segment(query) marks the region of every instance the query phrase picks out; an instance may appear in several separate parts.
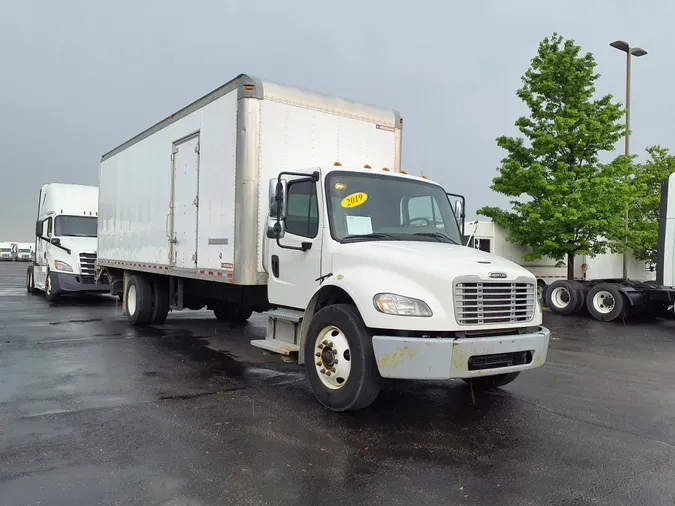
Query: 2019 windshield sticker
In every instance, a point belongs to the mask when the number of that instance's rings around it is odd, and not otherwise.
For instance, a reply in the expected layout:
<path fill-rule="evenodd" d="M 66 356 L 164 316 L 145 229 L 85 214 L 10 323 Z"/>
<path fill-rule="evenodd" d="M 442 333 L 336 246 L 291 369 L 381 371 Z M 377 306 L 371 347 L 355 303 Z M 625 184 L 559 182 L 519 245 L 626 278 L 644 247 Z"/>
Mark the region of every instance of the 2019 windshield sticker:
<path fill-rule="evenodd" d="M 344 208 L 351 208 L 359 206 L 366 202 L 368 198 L 367 194 L 363 192 L 357 192 L 349 195 L 344 198 L 341 202 L 341 206 Z"/>

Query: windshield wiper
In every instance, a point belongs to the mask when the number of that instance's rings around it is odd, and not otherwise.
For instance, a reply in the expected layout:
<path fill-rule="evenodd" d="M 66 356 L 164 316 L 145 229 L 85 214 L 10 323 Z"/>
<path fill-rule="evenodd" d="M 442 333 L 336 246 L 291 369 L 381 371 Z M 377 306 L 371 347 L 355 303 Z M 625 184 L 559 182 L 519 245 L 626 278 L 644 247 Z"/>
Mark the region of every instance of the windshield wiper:
<path fill-rule="evenodd" d="M 360 241 L 372 239 L 384 239 L 401 240 L 401 239 L 391 234 L 385 233 L 372 233 L 370 234 L 361 234 L 349 235 L 345 237 L 340 241 L 343 243 Z"/>
<path fill-rule="evenodd" d="M 446 235 L 442 233 L 438 232 L 425 232 L 421 233 L 415 233 L 412 235 L 418 236 L 431 237 L 436 239 L 440 242 L 449 242 L 453 244 L 460 245 L 458 243 Z"/>

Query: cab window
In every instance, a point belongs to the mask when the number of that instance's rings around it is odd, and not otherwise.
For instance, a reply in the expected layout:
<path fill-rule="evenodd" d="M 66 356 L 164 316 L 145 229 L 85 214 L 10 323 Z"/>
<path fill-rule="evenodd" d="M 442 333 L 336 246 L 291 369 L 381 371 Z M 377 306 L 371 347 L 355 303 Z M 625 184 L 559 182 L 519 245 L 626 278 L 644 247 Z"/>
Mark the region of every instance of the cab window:
<path fill-rule="evenodd" d="M 287 192 L 287 205 L 285 227 L 287 233 L 303 237 L 314 238 L 318 235 L 318 205 L 315 185 L 314 181 L 303 180 L 296 182 L 289 182 Z"/>

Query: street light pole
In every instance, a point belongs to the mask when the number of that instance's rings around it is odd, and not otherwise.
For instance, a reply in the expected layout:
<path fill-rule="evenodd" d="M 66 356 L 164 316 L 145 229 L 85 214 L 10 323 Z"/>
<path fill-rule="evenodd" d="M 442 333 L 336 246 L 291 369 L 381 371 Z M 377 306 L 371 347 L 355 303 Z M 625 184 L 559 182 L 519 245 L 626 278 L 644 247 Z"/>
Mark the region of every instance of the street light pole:
<path fill-rule="evenodd" d="M 632 56 L 640 57 L 646 55 L 647 51 L 639 47 L 632 48 L 624 41 L 615 41 L 610 44 L 610 46 L 626 53 L 626 89 L 625 112 L 625 154 L 628 158 L 630 154 L 630 108 L 631 86 L 631 64 Z M 628 265 L 627 252 L 623 252 L 623 279 L 628 279 Z M 624 229 L 627 237 L 628 229 L 628 207 L 624 216 Z"/>

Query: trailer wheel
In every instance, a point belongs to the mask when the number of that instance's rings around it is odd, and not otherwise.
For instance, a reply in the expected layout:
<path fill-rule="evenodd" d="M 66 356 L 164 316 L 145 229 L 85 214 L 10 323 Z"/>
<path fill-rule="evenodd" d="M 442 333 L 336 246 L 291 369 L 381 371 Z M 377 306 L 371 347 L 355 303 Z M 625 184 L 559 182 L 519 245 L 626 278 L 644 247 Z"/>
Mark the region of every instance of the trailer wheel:
<path fill-rule="evenodd" d="M 150 323 L 156 325 L 162 325 L 166 320 L 169 309 L 169 295 L 167 283 L 162 279 L 155 279 L 153 283 L 153 309 Z"/>
<path fill-rule="evenodd" d="M 351 304 L 335 304 L 324 307 L 315 314 L 310 324 L 304 346 L 305 364 L 308 380 L 316 397 L 321 404 L 334 411 L 351 411 L 368 407 L 377 397 L 380 390 L 380 378 L 372 346 L 372 335 L 365 326 L 358 312 Z"/>
<path fill-rule="evenodd" d="M 488 376 L 473 378 L 464 380 L 467 384 L 471 385 L 474 389 L 482 391 L 487 391 L 496 389 L 506 385 L 514 381 L 519 376 L 520 372 L 514 372 L 510 373 Z"/>
<path fill-rule="evenodd" d="M 251 316 L 253 312 L 251 308 L 243 307 L 237 304 L 227 303 L 213 309 L 214 315 L 219 321 L 234 322 L 243 322 L 248 320 Z"/>
<path fill-rule="evenodd" d="M 624 296 L 615 284 L 607 283 L 601 283 L 591 288 L 587 295 L 586 302 L 587 307 L 592 317 L 600 321 L 613 321 L 619 318 L 623 315 L 626 306 Z"/>
<path fill-rule="evenodd" d="M 152 285 L 145 277 L 137 275 L 133 275 L 129 277 L 127 284 L 125 300 L 125 312 L 128 320 L 132 325 L 137 326 L 145 325 L 151 322 L 153 314 L 153 300 Z"/>
<path fill-rule="evenodd" d="M 576 284 L 566 280 L 558 280 L 549 285 L 545 293 L 546 303 L 550 310 L 556 314 L 569 315 L 574 313 L 577 306 L 578 300 L 581 296 L 581 292 L 579 288 Z"/>

